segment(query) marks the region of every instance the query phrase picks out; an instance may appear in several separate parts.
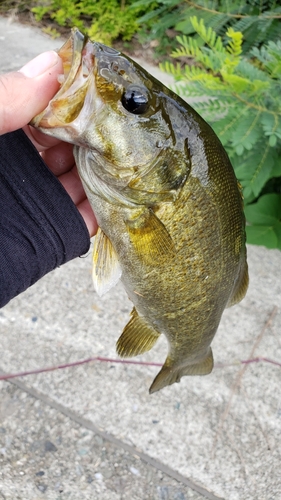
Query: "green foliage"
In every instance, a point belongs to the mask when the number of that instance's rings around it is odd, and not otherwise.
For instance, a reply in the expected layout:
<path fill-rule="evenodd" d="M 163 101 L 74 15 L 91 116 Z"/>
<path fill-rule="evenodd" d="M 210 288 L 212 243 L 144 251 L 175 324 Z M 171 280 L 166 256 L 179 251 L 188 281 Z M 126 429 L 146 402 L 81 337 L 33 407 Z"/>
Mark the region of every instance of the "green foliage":
<path fill-rule="evenodd" d="M 281 195 L 275 194 L 266 194 L 261 196 L 257 202 L 245 207 L 245 214 L 250 225 L 246 226 L 247 233 L 247 237 L 250 243 L 260 245 L 264 245 L 266 243 L 268 248 L 277 248 L 281 249 Z"/>
<path fill-rule="evenodd" d="M 281 202 L 281 102 L 280 98 L 281 86 L 281 41 L 270 41 L 259 48 L 253 48 L 248 57 L 242 54 L 243 36 L 241 32 L 236 32 L 230 27 L 223 38 L 217 35 L 211 27 L 206 28 L 203 21 L 193 17 L 190 21 L 199 39 L 183 36 L 177 38 L 179 46 L 172 55 L 175 59 L 194 60 L 194 65 L 185 64 L 183 68 L 179 62 L 174 66 L 170 61 L 162 65 L 163 69 L 172 74 L 178 82 L 175 90 L 185 98 L 196 97 L 192 105 L 212 126 L 229 154 L 237 176 L 243 188 L 246 215 L 251 224 L 247 229 L 249 242 L 281 249 L 281 209 L 276 210 L 276 204 Z M 267 215 L 271 216 L 270 222 L 266 219 Z"/>
<path fill-rule="evenodd" d="M 141 40 L 145 43 L 156 40 L 159 41 L 159 45 L 155 49 L 159 55 L 170 53 L 174 45 L 173 46 L 173 41 L 175 34 L 168 35 L 169 30 L 173 30 L 179 19 L 179 13 L 184 3 L 180 3 L 176 0 L 165 0 L 161 1 L 157 0 L 136 0 L 132 6 L 138 8 L 142 6 L 144 10 L 144 14 L 138 17 L 137 21 L 140 29 L 139 36 Z"/>
<path fill-rule="evenodd" d="M 162 41 L 168 28 L 173 28 L 180 34 L 196 36 L 196 31 L 190 19 L 195 16 L 200 17 L 206 25 L 213 29 L 218 35 L 223 36 L 229 27 L 243 34 L 244 42 L 244 54 L 251 50 L 253 46 L 257 46 L 270 40 L 274 41 L 278 40 L 280 32 L 281 20 L 281 8 L 279 0 L 227 0 L 223 1 L 219 0 L 199 0 L 193 1 L 187 0 L 180 2 L 173 0 L 138 0 L 135 5 L 145 4 L 151 10 L 139 19 L 139 23 L 144 23 L 151 29 L 151 35 Z"/>
<path fill-rule="evenodd" d="M 37 20 L 47 22 L 51 19 L 55 23 L 63 27 L 70 28 L 75 25 L 97 40 L 109 44 L 118 38 L 129 41 L 136 32 L 141 43 L 145 44 L 149 41 L 153 41 L 153 46 L 158 55 L 168 54 L 175 46 L 175 38 L 176 34 L 192 35 L 199 40 L 190 19 L 195 15 L 201 18 L 207 26 L 211 27 L 218 35 L 223 36 L 226 30 L 230 27 L 242 33 L 244 38 L 243 53 L 250 51 L 254 45 L 258 47 L 265 42 L 278 40 L 281 27 L 281 9 L 280 0 L 197 0 L 193 1 L 187 0 L 124 0 L 0 0 L 0 11 L 12 10 L 20 13 L 32 10 Z M 56 30 L 56 25 L 51 27 Z"/>
<path fill-rule="evenodd" d="M 136 21 L 136 17 L 142 12 L 142 8 L 130 8 L 132 0 L 123 1 L 113 0 L 100 0 L 96 1 L 90 0 L 44 0 L 46 1 L 36 2 L 32 10 L 37 21 L 51 19 L 60 26 L 64 26 L 69 28 L 76 26 L 95 40 L 107 44 L 111 44 L 111 42 L 121 36 L 124 40 L 130 40 L 134 33 L 138 31 L 139 27 Z"/>

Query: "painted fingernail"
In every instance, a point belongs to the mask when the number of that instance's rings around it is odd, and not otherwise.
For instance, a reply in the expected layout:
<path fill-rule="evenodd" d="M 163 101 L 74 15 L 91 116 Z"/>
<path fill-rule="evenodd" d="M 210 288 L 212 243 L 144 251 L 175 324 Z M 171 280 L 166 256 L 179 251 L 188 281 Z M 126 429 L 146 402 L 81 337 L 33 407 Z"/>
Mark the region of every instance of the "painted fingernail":
<path fill-rule="evenodd" d="M 59 57 L 55 51 L 49 51 L 41 54 L 36 57 L 30 61 L 18 71 L 22 73 L 27 77 L 32 78 L 39 76 L 46 72 L 47 70 L 52 68 L 58 61 Z"/>

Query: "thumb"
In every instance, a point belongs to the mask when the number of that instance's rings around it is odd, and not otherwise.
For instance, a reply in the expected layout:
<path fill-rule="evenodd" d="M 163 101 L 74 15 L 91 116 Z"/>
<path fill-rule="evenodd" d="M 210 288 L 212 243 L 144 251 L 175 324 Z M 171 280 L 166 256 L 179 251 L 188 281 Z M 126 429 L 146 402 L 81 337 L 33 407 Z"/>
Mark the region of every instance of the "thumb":
<path fill-rule="evenodd" d="M 37 114 L 41 112 L 59 89 L 58 75 L 63 72 L 62 61 L 56 52 L 50 51 L 41 54 L 32 60 L 17 72 L 8 73 L 0 76 L 0 135 L 23 127 Z"/>

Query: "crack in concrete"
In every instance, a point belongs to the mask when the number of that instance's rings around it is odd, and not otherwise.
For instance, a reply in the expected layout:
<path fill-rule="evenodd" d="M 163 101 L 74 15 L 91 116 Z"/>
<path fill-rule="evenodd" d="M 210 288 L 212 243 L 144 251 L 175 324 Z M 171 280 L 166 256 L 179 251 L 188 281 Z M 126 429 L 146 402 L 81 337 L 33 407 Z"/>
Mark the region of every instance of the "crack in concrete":
<path fill-rule="evenodd" d="M 217 496 L 176 471 L 133 446 L 126 443 L 112 435 L 100 429 L 92 422 L 76 414 L 75 412 L 54 400 L 45 394 L 32 387 L 27 386 L 27 385 L 19 380 L 11 379 L 13 380 L 7 380 L 7 382 L 14 385 L 23 391 L 64 415 L 81 426 L 90 430 L 115 446 L 121 448 L 129 453 L 133 456 L 137 456 L 144 462 L 155 468 L 200 494 L 208 500 L 223 500 L 222 498 Z M 0 367 L 0 375 L 4 375 L 6 374 Z"/>

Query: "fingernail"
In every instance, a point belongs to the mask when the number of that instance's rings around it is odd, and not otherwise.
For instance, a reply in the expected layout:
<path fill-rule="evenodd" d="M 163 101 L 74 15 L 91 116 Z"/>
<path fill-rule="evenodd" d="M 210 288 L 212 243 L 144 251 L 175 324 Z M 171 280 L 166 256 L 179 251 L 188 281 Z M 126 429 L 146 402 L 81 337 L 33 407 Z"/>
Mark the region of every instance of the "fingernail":
<path fill-rule="evenodd" d="M 41 54 L 36 57 L 30 61 L 18 71 L 22 73 L 27 77 L 32 78 L 39 76 L 46 72 L 47 70 L 52 68 L 58 61 L 59 55 L 54 51 L 49 51 Z"/>

